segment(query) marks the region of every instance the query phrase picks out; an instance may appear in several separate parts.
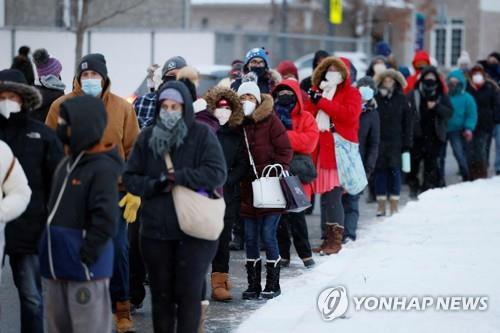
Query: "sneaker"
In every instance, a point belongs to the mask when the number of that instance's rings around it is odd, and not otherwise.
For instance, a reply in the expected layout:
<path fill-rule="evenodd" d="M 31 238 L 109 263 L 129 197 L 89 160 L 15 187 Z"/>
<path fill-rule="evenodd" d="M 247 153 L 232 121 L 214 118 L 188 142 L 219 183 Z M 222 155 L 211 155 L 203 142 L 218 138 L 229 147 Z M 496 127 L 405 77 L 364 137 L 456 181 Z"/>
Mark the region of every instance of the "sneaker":
<path fill-rule="evenodd" d="M 290 265 L 290 260 L 288 259 L 283 259 L 283 257 L 280 261 L 280 266 L 283 268 L 288 268 Z"/>
<path fill-rule="evenodd" d="M 313 258 L 306 258 L 308 259 L 304 259 L 303 262 L 304 266 L 309 269 L 313 268 L 315 265 L 316 264 Z"/>

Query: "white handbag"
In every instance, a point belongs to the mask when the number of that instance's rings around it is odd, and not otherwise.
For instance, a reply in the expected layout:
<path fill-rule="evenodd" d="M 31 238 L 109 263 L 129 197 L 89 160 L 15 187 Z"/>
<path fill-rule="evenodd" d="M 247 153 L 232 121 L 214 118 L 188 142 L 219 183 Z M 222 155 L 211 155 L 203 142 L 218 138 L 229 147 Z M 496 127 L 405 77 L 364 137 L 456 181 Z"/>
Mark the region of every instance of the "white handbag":
<path fill-rule="evenodd" d="M 253 206 L 256 208 L 275 208 L 282 209 L 286 208 L 287 204 L 280 182 L 280 179 L 283 175 L 283 166 L 279 164 L 267 165 L 262 172 L 261 178 L 258 175 L 253 158 L 251 154 L 246 132 L 244 129 L 244 135 L 250 162 L 257 180 L 252 181 L 253 199 Z M 271 176 L 271 171 L 275 171 L 276 176 Z"/>

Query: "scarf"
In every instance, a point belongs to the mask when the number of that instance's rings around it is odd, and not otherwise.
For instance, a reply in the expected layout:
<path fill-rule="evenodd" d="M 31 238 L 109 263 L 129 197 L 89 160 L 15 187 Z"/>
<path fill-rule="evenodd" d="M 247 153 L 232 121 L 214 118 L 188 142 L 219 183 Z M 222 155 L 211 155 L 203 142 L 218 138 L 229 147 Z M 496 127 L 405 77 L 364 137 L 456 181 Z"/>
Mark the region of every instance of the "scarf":
<path fill-rule="evenodd" d="M 316 117 L 316 121 L 320 132 L 330 131 L 330 118 L 328 114 L 322 110 L 319 110 Z M 327 81 L 322 81 L 320 84 L 320 89 L 322 89 L 322 96 L 327 99 L 331 101 L 336 93 L 337 85 L 331 83 Z"/>
<path fill-rule="evenodd" d="M 177 148 L 183 143 L 188 131 L 187 125 L 182 117 L 172 129 L 168 129 L 159 117 L 152 131 L 152 135 L 149 141 L 149 146 L 153 153 L 155 157 L 162 158 L 168 153 L 170 152 L 172 148 Z"/>
<path fill-rule="evenodd" d="M 275 110 L 277 113 L 281 121 L 287 130 L 291 130 L 292 128 L 292 124 L 291 113 L 295 105 L 296 104 L 292 104 L 285 106 L 279 104 L 275 104 Z"/>

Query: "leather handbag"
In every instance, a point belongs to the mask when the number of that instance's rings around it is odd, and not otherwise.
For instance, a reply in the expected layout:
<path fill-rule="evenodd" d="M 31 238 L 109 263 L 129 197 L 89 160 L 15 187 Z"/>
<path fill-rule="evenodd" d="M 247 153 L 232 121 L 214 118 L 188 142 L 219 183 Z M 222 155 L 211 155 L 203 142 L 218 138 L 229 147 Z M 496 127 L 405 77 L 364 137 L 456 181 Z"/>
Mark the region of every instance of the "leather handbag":
<path fill-rule="evenodd" d="M 214 197 L 206 196 L 184 186 L 176 185 L 172 189 L 172 194 L 176 213 L 180 228 L 183 232 L 190 236 L 201 239 L 213 241 L 218 239 L 223 229 L 224 223 L 225 203 L 223 198 L 215 192 L 211 195 Z M 174 172 L 173 163 L 169 153 L 165 157 L 168 172 Z"/>

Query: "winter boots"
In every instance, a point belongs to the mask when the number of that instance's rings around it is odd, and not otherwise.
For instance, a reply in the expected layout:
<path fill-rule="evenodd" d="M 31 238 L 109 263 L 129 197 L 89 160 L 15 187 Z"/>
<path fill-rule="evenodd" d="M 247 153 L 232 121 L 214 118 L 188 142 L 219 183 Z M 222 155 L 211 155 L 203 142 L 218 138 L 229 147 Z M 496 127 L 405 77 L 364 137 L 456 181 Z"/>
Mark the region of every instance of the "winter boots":
<path fill-rule="evenodd" d="M 229 279 L 229 274 L 227 273 L 213 272 L 211 276 L 212 295 L 211 296 L 213 300 L 222 302 L 229 301 L 233 298 L 230 292 L 231 286 Z"/>
<path fill-rule="evenodd" d="M 262 297 L 266 299 L 271 299 L 276 297 L 280 295 L 281 293 L 279 282 L 280 276 L 280 269 L 281 265 L 279 264 L 280 260 L 280 259 L 274 261 L 266 261 L 266 285 L 264 291 L 262 291 Z"/>
<path fill-rule="evenodd" d="M 377 203 L 378 205 L 376 217 L 381 217 L 386 216 L 386 200 L 385 196 L 383 197 L 377 197 Z"/>
<path fill-rule="evenodd" d="M 399 197 L 390 196 L 390 211 L 391 215 L 398 213 L 398 211 Z"/>
<path fill-rule="evenodd" d="M 327 255 L 334 254 L 338 253 L 341 249 L 344 230 L 344 227 L 336 223 L 326 223 L 326 237 L 323 242 L 319 248 L 314 248 L 313 251 L 315 253 L 319 253 L 322 255 Z"/>
<path fill-rule="evenodd" d="M 207 300 L 205 300 L 201 302 L 201 310 L 200 321 L 198 329 L 198 333 L 204 333 L 205 331 L 205 323 L 208 317 L 208 313 L 209 301 Z"/>
<path fill-rule="evenodd" d="M 130 310 L 131 306 L 130 305 L 130 301 L 125 301 L 121 302 L 116 302 L 116 309 L 114 317 L 115 321 L 116 328 L 116 332 L 119 333 L 134 332 L 135 330 L 133 322 L 131 317 Z"/>
<path fill-rule="evenodd" d="M 258 299 L 262 290 L 261 283 L 261 276 L 262 264 L 260 258 L 255 260 L 247 259 L 246 264 L 247 275 L 248 287 L 243 293 L 242 298 L 245 300 Z"/>

